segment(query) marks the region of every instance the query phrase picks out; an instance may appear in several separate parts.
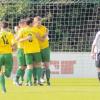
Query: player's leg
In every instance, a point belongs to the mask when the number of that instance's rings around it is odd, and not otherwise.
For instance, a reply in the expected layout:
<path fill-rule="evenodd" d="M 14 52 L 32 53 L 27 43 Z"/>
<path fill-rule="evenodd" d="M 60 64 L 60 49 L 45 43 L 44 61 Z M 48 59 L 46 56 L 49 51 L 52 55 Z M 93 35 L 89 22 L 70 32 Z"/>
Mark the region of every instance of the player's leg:
<path fill-rule="evenodd" d="M 19 66 L 19 68 L 17 70 L 15 80 L 16 85 L 22 85 L 22 84 L 24 80 L 24 76 L 26 67 L 24 66 Z M 21 82 L 19 82 L 19 78 L 21 78 Z"/>
<path fill-rule="evenodd" d="M 33 54 L 29 53 L 31 54 L 25 54 L 26 64 L 27 64 L 26 75 L 26 84 L 30 86 L 32 86 L 32 80 L 33 68 Z"/>
<path fill-rule="evenodd" d="M 98 55 L 97 53 L 96 65 L 98 73 L 98 79 L 100 82 L 100 52 Z"/>
<path fill-rule="evenodd" d="M 6 54 L 4 55 L 5 59 L 5 73 L 4 73 L 6 77 L 10 77 L 11 75 L 12 70 L 13 66 L 13 58 L 12 54 Z"/>
<path fill-rule="evenodd" d="M 33 63 L 33 73 L 34 85 L 37 85 L 37 68 L 35 67 L 36 65 L 37 64 Z"/>
<path fill-rule="evenodd" d="M 100 82 L 100 68 L 96 69 L 98 70 L 98 78 Z"/>
<path fill-rule="evenodd" d="M 0 83 L 3 93 L 7 92 L 6 91 L 5 83 L 5 79 L 4 74 L 0 68 Z"/>
<path fill-rule="evenodd" d="M 45 73 L 46 75 L 46 70 L 44 66 L 42 69 L 42 72 L 41 77 L 44 81 Z"/>
<path fill-rule="evenodd" d="M 44 66 L 45 66 L 46 73 L 47 85 L 50 85 L 50 73 L 49 62 L 44 62 Z"/>
<path fill-rule="evenodd" d="M 50 49 L 48 48 L 46 48 L 42 50 L 41 49 L 42 61 L 44 64 L 46 74 L 47 84 L 50 85 L 50 70 L 49 66 L 50 58 Z M 42 77 L 43 77 L 43 76 L 42 75 Z"/>
<path fill-rule="evenodd" d="M 33 54 L 34 60 L 33 58 L 35 65 L 35 67 L 34 65 L 36 72 L 36 74 L 38 82 L 39 85 L 43 85 L 40 81 L 42 70 L 41 65 L 41 61 L 42 61 L 40 52 L 36 53 Z"/>
<path fill-rule="evenodd" d="M 5 81 L 4 72 L 2 68 L 2 67 L 4 64 L 4 56 L 2 55 L 0 55 L 0 84 L 3 92 L 5 93 L 6 92 Z"/>
<path fill-rule="evenodd" d="M 18 49 L 17 53 L 17 57 L 18 65 L 19 66 L 17 70 L 15 80 L 16 84 L 20 85 L 19 84 L 19 79 L 21 76 L 21 80 L 23 83 L 24 79 L 25 70 L 26 68 L 25 57 L 23 49 Z"/>
<path fill-rule="evenodd" d="M 5 79 L 4 73 L 2 69 L 2 67 L 0 67 L 0 83 L 2 90 L 3 94 L 4 93 L 6 92 Z"/>
<path fill-rule="evenodd" d="M 11 75 L 12 70 L 13 66 L 13 58 L 12 54 L 5 54 L 4 57 L 5 62 L 4 63 L 5 67 L 5 71 L 4 74 L 6 77 L 10 77 Z"/>

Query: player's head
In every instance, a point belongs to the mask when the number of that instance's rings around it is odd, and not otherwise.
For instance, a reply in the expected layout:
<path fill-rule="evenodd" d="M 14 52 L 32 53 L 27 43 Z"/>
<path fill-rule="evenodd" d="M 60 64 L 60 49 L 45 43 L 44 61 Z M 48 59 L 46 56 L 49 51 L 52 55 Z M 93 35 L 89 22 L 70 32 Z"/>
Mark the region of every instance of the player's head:
<path fill-rule="evenodd" d="M 32 26 L 33 20 L 32 18 L 26 18 L 26 25 L 31 26 Z"/>
<path fill-rule="evenodd" d="M 0 22 L 0 31 L 1 29 L 1 20 Z"/>
<path fill-rule="evenodd" d="M 18 27 L 21 28 L 25 26 L 26 22 L 26 20 L 25 19 L 21 19 L 19 22 Z"/>
<path fill-rule="evenodd" d="M 8 23 L 6 21 L 2 21 L 4 22 L 1 22 L 1 28 L 5 29 L 8 28 Z"/>
<path fill-rule="evenodd" d="M 34 24 L 37 25 L 41 25 L 41 17 L 40 16 L 36 16 L 35 18 L 34 16 Z"/>

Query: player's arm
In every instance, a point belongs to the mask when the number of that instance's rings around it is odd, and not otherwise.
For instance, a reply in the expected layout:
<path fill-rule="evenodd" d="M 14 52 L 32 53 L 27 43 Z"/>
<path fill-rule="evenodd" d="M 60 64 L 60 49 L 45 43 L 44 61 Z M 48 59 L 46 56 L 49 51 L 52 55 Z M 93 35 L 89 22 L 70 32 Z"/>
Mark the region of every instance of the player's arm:
<path fill-rule="evenodd" d="M 47 39 L 48 35 L 48 30 L 46 30 L 46 34 L 45 32 L 44 36 L 41 37 L 38 32 L 36 35 L 36 37 L 41 41 L 45 41 L 43 40 Z"/>
<path fill-rule="evenodd" d="M 17 36 L 16 37 L 16 41 L 21 42 L 22 42 L 32 39 L 32 36 L 29 35 L 25 37 L 23 37 L 23 33 L 24 33 L 22 29 L 21 31 L 19 31 Z"/>
<path fill-rule="evenodd" d="M 37 33 L 36 36 L 40 41 L 43 41 L 47 38 L 48 34 L 47 32 L 44 36 L 41 37 L 39 34 L 40 33 Z"/>
<path fill-rule="evenodd" d="M 10 40 L 11 38 L 11 43 L 12 51 L 16 51 L 17 49 L 17 41 L 16 41 L 14 36 L 11 32 Z"/>
<path fill-rule="evenodd" d="M 93 59 L 95 58 L 96 54 L 94 51 L 97 43 L 100 36 L 100 33 L 97 33 L 92 45 L 91 51 L 91 55 Z"/>
<path fill-rule="evenodd" d="M 52 17 L 52 15 L 50 11 L 47 16 L 43 18 L 41 18 L 41 22 L 43 23 L 47 21 L 48 20 L 49 21 Z"/>
<path fill-rule="evenodd" d="M 96 53 L 94 52 L 96 45 L 92 45 L 91 53 L 91 57 L 94 59 L 95 59 Z"/>
<path fill-rule="evenodd" d="M 19 39 L 19 42 L 23 42 L 29 40 L 27 41 L 32 40 L 32 36 L 29 36 Z"/>
<path fill-rule="evenodd" d="M 47 39 L 48 37 L 49 31 L 46 27 L 46 33 L 45 33 L 43 37 L 42 35 L 43 40 Z"/>
<path fill-rule="evenodd" d="M 19 26 L 15 26 L 14 29 L 15 33 L 17 33 L 19 29 Z"/>

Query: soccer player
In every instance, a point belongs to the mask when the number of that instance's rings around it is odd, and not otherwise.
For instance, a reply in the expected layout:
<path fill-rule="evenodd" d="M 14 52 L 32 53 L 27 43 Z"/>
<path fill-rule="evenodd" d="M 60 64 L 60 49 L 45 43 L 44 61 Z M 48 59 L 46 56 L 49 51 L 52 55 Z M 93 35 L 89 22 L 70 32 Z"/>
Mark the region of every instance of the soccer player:
<path fill-rule="evenodd" d="M 38 39 L 41 51 L 41 55 L 43 64 L 45 68 L 44 69 L 46 73 L 47 83 L 47 85 L 50 85 L 50 71 L 49 67 L 50 57 L 50 51 L 49 44 L 48 33 L 48 29 L 44 26 L 41 24 L 41 17 L 38 16 L 34 18 L 34 23 L 33 21 L 34 25 L 33 30 L 37 31 L 36 34 L 36 35 Z M 44 70 L 43 72 L 42 75 L 43 73 L 42 79 L 44 76 Z"/>
<path fill-rule="evenodd" d="M 100 31 L 98 31 L 93 42 L 91 50 L 91 55 L 94 60 L 95 58 L 95 62 L 98 72 L 98 78 L 100 82 Z"/>
<path fill-rule="evenodd" d="M 18 66 L 19 66 L 17 70 L 15 80 L 15 84 L 18 86 L 22 85 L 22 84 L 24 80 L 24 76 L 26 67 L 25 56 L 23 48 L 23 43 L 21 42 L 17 42 L 17 48 L 18 46 L 17 52 L 17 56 Z M 18 35 L 23 28 L 23 23 L 24 25 L 25 21 L 23 18 L 19 23 L 19 27 L 18 25 L 15 30 L 17 34 L 16 35 Z M 19 79 L 21 78 L 21 83 L 19 83 Z M 16 37 L 17 37 L 18 36 L 16 36 Z M 17 38 L 16 39 L 17 41 Z"/>
<path fill-rule="evenodd" d="M 34 67 L 36 68 L 36 71 L 35 76 L 36 76 L 38 80 L 38 84 L 41 85 L 42 85 L 40 81 L 41 73 L 41 57 L 39 44 L 37 39 L 35 35 L 34 36 L 34 31 L 33 31 L 31 26 L 29 26 L 33 23 L 32 22 L 30 19 L 26 19 L 26 24 L 25 22 L 24 27 L 22 31 L 20 32 L 19 37 L 19 41 L 22 42 L 23 42 L 24 46 L 23 50 L 24 49 L 26 63 L 27 67 L 26 74 L 27 85 L 32 86 L 32 80 L 33 66 L 34 63 Z"/>
<path fill-rule="evenodd" d="M 12 49 L 12 47 L 14 44 L 15 39 L 14 38 L 13 34 L 10 32 L 9 32 L 7 28 L 8 28 L 8 23 L 7 22 L 3 22 L 1 23 L 0 38 L 0 82 L 2 89 L 2 90 L 5 94 L 6 90 L 5 83 L 5 76 L 8 77 L 10 77 L 12 71 L 13 65 Z M 5 70 L 3 70 L 3 66 L 5 66 Z"/>

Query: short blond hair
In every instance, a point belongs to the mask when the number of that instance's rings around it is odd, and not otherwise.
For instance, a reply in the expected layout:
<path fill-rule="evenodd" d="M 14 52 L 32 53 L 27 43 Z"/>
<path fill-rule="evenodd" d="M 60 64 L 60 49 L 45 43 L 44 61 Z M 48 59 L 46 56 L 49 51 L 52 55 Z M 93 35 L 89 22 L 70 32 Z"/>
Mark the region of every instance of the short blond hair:
<path fill-rule="evenodd" d="M 41 21 L 41 17 L 40 16 L 36 16 L 35 18 L 34 16 L 34 21 Z"/>

